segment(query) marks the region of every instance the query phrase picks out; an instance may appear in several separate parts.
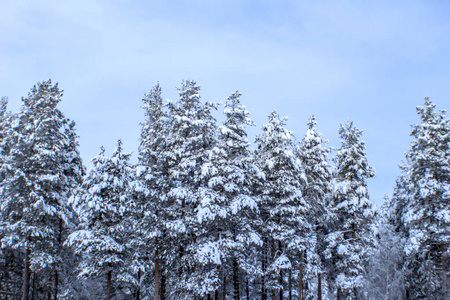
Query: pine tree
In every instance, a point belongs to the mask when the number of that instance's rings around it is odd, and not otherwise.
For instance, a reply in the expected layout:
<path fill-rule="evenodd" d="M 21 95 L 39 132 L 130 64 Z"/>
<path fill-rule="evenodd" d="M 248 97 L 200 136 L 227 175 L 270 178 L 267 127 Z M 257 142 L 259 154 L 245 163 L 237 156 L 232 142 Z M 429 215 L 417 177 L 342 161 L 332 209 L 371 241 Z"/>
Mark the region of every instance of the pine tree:
<path fill-rule="evenodd" d="M 23 105 L 20 111 L 15 117 L 14 122 L 7 133 L 7 137 L 10 148 L 7 159 L 6 176 L 2 183 L 2 190 L 3 198 L 1 210 L 1 218 L 6 225 L 2 239 L 2 247 L 22 251 L 24 255 L 23 282 L 22 299 L 27 299 L 29 291 L 30 272 L 38 273 L 40 278 L 44 278 L 47 292 L 57 298 L 58 292 L 58 273 L 61 267 L 62 259 L 61 246 L 65 228 L 69 223 L 72 212 L 67 202 L 73 191 L 72 188 L 79 183 L 84 170 L 76 148 L 76 136 L 73 125 L 56 106 L 61 101 L 62 93 L 58 88 L 58 84 L 52 85 L 50 80 L 37 84 L 23 101 Z M 50 280 L 51 275 L 55 280 L 52 292 Z"/>
<path fill-rule="evenodd" d="M 401 275 L 402 280 L 399 289 L 404 295 L 399 299 L 410 299 L 409 292 L 407 287 L 411 271 L 406 266 L 406 256 L 404 253 L 408 235 L 407 211 L 410 206 L 411 200 L 409 193 L 411 182 L 409 179 L 408 165 L 404 164 L 399 165 L 400 173 L 397 178 L 392 197 L 389 199 L 386 216 L 387 220 L 387 228 L 393 230 L 393 233 L 401 244 L 395 246 L 397 247 L 401 247 L 403 253 L 402 258 L 403 258 L 396 266 L 392 266 L 394 271 Z"/>
<path fill-rule="evenodd" d="M 373 204 L 369 200 L 366 179 L 375 176 L 375 170 L 369 166 L 367 161 L 364 142 L 360 140 L 363 131 L 353 126 L 352 121 L 340 126 L 339 132 L 341 139 L 341 145 L 337 152 L 336 159 L 336 168 L 333 181 L 331 211 L 334 216 L 334 227 L 332 232 L 328 234 L 326 256 L 334 267 L 331 271 L 331 278 L 337 290 L 337 298 L 345 297 L 353 299 L 359 298 L 360 290 L 363 284 L 367 251 L 371 243 L 370 234 L 370 225 L 373 220 L 374 214 Z"/>
<path fill-rule="evenodd" d="M 312 278 L 309 281 L 308 297 L 313 297 L 311 294 L 316 290 L 319 300 L 323 295 L 322 283 L 322 276 L 327 274 L 323 254 L 325 246 L 325 236 L 330 228 L 327 227 L 330 215 L 328 211 L 331 194 L 330 184 L 332 177 L 332 168 L 329 162 L 329 158 L 330 148 L 327 147 L 328 140 L 324 140 L 321 133 L 318 132 L 315 127 L 317 124 L 314 114 L 308 122 L 308 129 L 301 143 L 299 151 L 299 155 L 302 161 L 307 183 L 305 186 L 303 193 L 305 201 L 310 205 L 309 220 L 314 227 L 315 237 L 315 246 L 313 250 L 308 252 L 308 260 L 307 269 L 310 270 Z"/>
<path fill-rule="evenodd" d="M 145 111 L 146 120 L 142 123 L 141 136 L 141 142 L 139 148 L 139 156 L 137 180 L 133 186 L 134 194 L 137 204 L 135 216 L 140 216 L 135 223 L 135 244 L 134 249 L 139 249 L 140 260 L 145 259 L 153 259 L 154 265 L 155 295 L 155 299 L 158 300 L 164 297 L 164 262 L 160 257 L 160 253 L 170 251 L 166 246 L 165 221 L 165 196 L 167 192 L 167 170 L 166 161 L 162 158 L 166 150 L 167 125 L 168 119 L 167 114 L 165 110 L 165 106 L 161 97 L 161 88 L 158 83 L 143 99 L 143 105 L 142 107 Z M 149 270 L 148 264 L 142 261 L 138 264 L 146 267 L 140 269 L 141 272 Z M 155 252 L 149 253 L 150 248 Z M 149 275 L 147 276 L 153 279 L 153 276 Z"/>
<path fill-rule="evenodd" d="M 408 298 L 415 298 L 442 299 L 448 296 L 447 278 L 449 273 L 447 252 L 450 239 L 450 142 L 450 120 L 445 118 L 445 111 L 435 112 L 435 105 L 426 97 L 424 105 L 418 107 L 417 111 L 421 118 L 421 124 L 413 126 L 411 134 L 414 138 L 410 149 L 406 154 L 406 161 L 403 167 L 405 172 L 401 177 L 401 184 L 397 186 L 394 196 L 396 203 L 395 210 L 397 221 L 403 221 L 404 225 L 398 226 L 399 230 L 403 230 L 407 239 L 405 250 L 407 254 Z"/>
<path fill-rule="evenodd" d="M 209 153 L 207 162 L 203 166 L 201 175 L 207 185 L 201 188 L 203 194 L 197 214 L 200 224 L 205 229 L 202 233 L 202 238 L 198 240 L 201 253 L 212 254 L 217 258 L 212 261 L 199 256 L 202 262 L 209 264 L 208 277 L 203 280 L 214 282 L 213 286 L 221 286 L 223 295 L 227 293 L 226 279 L 227 273 L 231 275 L 234 299 L 241 299 L 241 276 L 245 276 L 246 281 L 254 272 L 249 250 L 261 242 L 253 223 L 257 212 L 257 200 L 252 194 L 253 183 L 260 173 L 259 169 L 254 165 L 245 129 L 245 125 L 254 125 L 253 121 L 248 117 L 249 113 L 240 102 L 241 93 L 235 92 L 226 100 L 224 112 L 226 119 L 223 125 L 219 127 L 218 144 Z M 220 293 L 216 288 L 215 293 Z"/>
<path fill-rule="evenodd" d="M 8 135 L 10 132 L 11 124 L 13 116 L 7 111 L 8 98 L 2 97 L 0 100 L 0 189 L 2 186 L 1 184 L 6 176 L 6 172 L 7 160 L 8 159 L 10 146 L 8 142 Z M 1 225 L 0 228 L 4 228 Z M 1 231 L 0 236 L 1 238 Z M 0 193 L 1 196 L 1 190 Z"/>
<path fill-rule="evenodd" d="M 119 139 L 116 149 L 111 157 L 105 157 L 103 148 L 99 155 L 93 158 L 93 168 L 85 178 L 82 186 L 82 190 L 73 203 L 79 215 L 80 221 L 79 227 L 67 239 L 66 244 L 74 248 L 75 253 L 82 255 L 83 259 L 79 267 L 79 277 L 91 277 L 106 276 L 107 281 L 106 296 L 109 300 L 113 289 L 112 285 L 113 275 L 120 281 L 126 281 L 128 276 L 127 264 L 131 255 L 132 249 L 127 249 L 127 245 L 129 232 L 127 228 L 126 217 L 130 205 L 128 196 L 129 186 L 131 181 L 132 167 L 129 161 L 130 153 L 123 153 L 122 143 Z"/>
<path fill-rule="evenodd" d="M 274 297 L 278 293 L 282 299 L 285 288 L 285 276 L 297 268 L 299 272 L 299 281 L 301 282 L 302 254 L 311 245 L 311 226 L 306 217 L 310 208 L 303 197 L 302 192 L 306 183 L 306 179 L 302 168 L 301 161 L 295 153 L 293 133 L 284 128 L 286 122 L 285 118 L 281 119 L 274 110 L 268 117 L 269 123 L 263 126 L 263 133 L 257 136 L 256 140 L 258 148 L 255 152 L 255 161 L 264 174 L 265 179 L 258 188 L 258 194 L 261 198 L 260 209 L 262 225 L 260 229 L 263 238 L 262 257 L 262 292 L 261 299 L 265 300 L 268 292 Z M 300 282 L 299 294 L 303 288 Z"/>
<path fill-rule="evenodd" d="M 19 273 L 21 263 L 18 259 L 20 257 L 16 251 L 2 247 L 0 243 L 0 292 L 8 292 L 18 294 L 17 286 L 13 284 L 20 281 L 21 274 Z M 6 172 L 8 164 L 7 160 L 9 156 L 9 151 L 10 147 L 8 141 L 8 136 L 14 115 L 8 112 L 7 109 L 8 98 L 2 97 L 0 100 L 0 207 L 3 207 L 3 194 L 1 190 L 3 186 L 2 183 L 6 176 Z M 0 242 L 4 234 L 3 232 L 9 223 L 3 221 L 3 220 L 0 216 Z"/>
<path fill-rule="evenodd" d="M 0 100 L 0 161 L 1 163 L 0 168 L 2 167 L 4 163 L 8 153 L 7 138 L 6 134 L 10 126 L 9 122 L 10 120 L 10 115 L 7 111 L 7 108 L 8 98 L 4 97 L 3 96 Z M 3 178 L 0 174 L 0 183 Z"/>
<path fill-rule="evenodd" d="M 86 172 L 79 151 L 78 135 L 76 134 L 74 121 L 67 120 L 64 132 L 67 140 L 63 148 L 60 168 L 65 178 L 66 184 L 63 196 L 68 205 L 72 197 L 76 195 L 81 186 L 84 176 Z M 76 226 L 76 215 L 69 204 L 70 218 L 66 225 L 61 218 L 59 224 L 59 231 L 57 237 L 57 247 L 60 254 L 61 260 L 57 267 L 54 277 L 54 288 L 55 300 L 59 294 L 64 295 L 68 295 L 72 289 L 71 283 L 71 279 L 74 278 L 73 269 L 75 265 L 75 258 L 73 252 L 63 247 L 63 243 Z"/>
<path fill-rule="evenodd" d="M 199 93 L 200 87 L 193 81 L 183 81 L 179 94 L 179 101 L 168 103 L 169 110 L 168 135 L 166 141 L 166 150 L 160 155 L 167 163 L 167 180 L 168 192 L 164 200 L 165 214 L 165 232 L 167 236 L 164 241 L 169 250 L 161 256 L 171 268 L 168 282 L 174 289 L 170 292 L 177 299 L 191 299 L 195 297 L 201 297 L 217 289 L 217 282 L 202 282 L 204 275 L 201 260 L 202 255 L 201 250 L 198 246 L 201 242 L 203 228 L 197 218 L 197 212 L 202 199 L 201 188 L 206 186 L 205 180 L 200 177 L 202 167 L 207 162 L 208 151 L 214 147 L 216 142 L 216 129 L 215 120 L 211 113 L 211 109 L 216 107 L 213 103 L 201 103 Z"/>

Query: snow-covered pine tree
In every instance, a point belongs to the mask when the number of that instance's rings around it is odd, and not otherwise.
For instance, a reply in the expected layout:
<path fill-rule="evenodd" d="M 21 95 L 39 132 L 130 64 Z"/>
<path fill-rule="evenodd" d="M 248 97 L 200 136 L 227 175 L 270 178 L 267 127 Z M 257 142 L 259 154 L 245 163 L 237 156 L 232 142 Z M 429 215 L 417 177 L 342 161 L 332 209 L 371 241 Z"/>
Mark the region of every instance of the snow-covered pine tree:
<path fill-rule="evenodd" d="M 218 288 L 218 282 L 205 282 L 201 279 L 205 276 L 201 261 L 204 254 L 198 246 L 201 244 L 201 236 L 204 229 L 197 217 L 198 208 L 202 199 L 200 188 L 206 186 L 205 180 L 200 177 L 202 167 L 207 161 L 209 151 L 216 145 L 216 130 L 215 120 L 211 113 L 211 109 L 216 107 L 215 103 L 201 103 L 199 92 L 200 88 L 195 81 L 185 80 L 179 90 L 179 101 L 168 102 L 169 112 L 168 133 L 166 141 L 166 150 L 161 155 L 162 160 L 166 161 L 168 186 L 168 192 L 164 200 L 166 222 L 164 231 L 167 235 L 165 241 L 168 250 L 160 256 L 171 269 L 169 270 L 170 275 L 167 281 L 172 288 L 170 292 L 174 299 L 190 299 L 201 297 L 214 291 Z"/>
<path fill-rule="evenodd" d="M 311 246 L 312 228 L 306 217 L 311 208 L 302 195 L 306 181 L 305 175 L 299 158 L 295 153 L 295 143 L 293 133 L 285 128 L 286 118 L 281 119 L 277 112 L 273 111 L 268 117 L 269 123 L 263 126 L 263 133 L 256 137 L 257 147 L 255 154 L 255 161 L 266 177 L 256 189 L 260 198 L 260 209 L 262 225 L 259 229 L 264 242 L 261 250 L 262 286 L 261 300 L 266 300 L 270 294 L 273 300 L 277 293 L 282 300 L 285 290 L 292 286 L 289 282 L 286 286 L 286 279 L 292 270 L 301 270 L 301 256 L 304 251 Z M 299 282 L 302 275 L 299 271 Z M 300 293 L 303 287 L 299 287 Z"/>
<path fill-rule="evenodd" d="M 308 214 L 310 223 L 314 226 L 315 238 L 315 247 L 306 253 L 308 257 L 306 269 L 311 273 L 308 277 L 313 277 L 312 280 L 307 280 L 309 289 L 306 292 L 307 294 L 305 298 L 312 297 L 312 293 L 317 291 L 317 298 L 321 300 L 323 293 L 326 289 L 322 288 L 322 283 L 326 281 L 321 278 L 328 273 L 325 268 L 325 261 L 322 254 L 325 249 L 325 244 L 324 237 L 330 229 L 326 226 L 330 223 L 328 219 L 330 215 L 328 211 L 331 194 L 331 189 L 330 184 L 332 177 L 332 169 L 329 159 L 329 154 L 331 150 L 327 145 L 329 141 L 322 138 L 322 134 L 316 130 L 317 123 L 314 114 L 309 120 L 307 124 L 308 128 L 300 144 L 299 155 L 302 161 L 307 183 L 304 187 L 303 196 L 306 202 L 310 205 L 311 209 Z"/>
<path fill-rule="evenodd" d="M 408 167 L 404 162 L 399 166 L 400 170 L 400 175 L 396 178 L 396 182 L 392 198 L 390 202 L 388 217 L 389 222 L 394 226 L 396 232 L 401 233 L 405 238 L 407 234 L 407 230 L 406 213 L 408 208 L 410 204 L 410 197 L 408 193 L 411 183 L 409 179 Z"/>
<path fill-rule="evenodd" d="M 421 124 L 413 126 L 411 134 L 414 138 L 410 150 L 406 152 L 406 161 L 403 167 L 403 172 L 394 194 L 396 220 L 405 223 L 396 227 L 403 231 L 407 239 L 405 249 L 407 256 L 407 299 L 425 298 L 430 299 L 441 299 L 448 298 L 449 294 L 448 278 L 449 272 L 448 255 L 450 239 L 450 119 L 446 118 L 445 111 L 435 112 L 435 105 L 426 97 L 424 105 L 417 107 L 417 112 L 421 118 Z"/>
<path fill-rule="evenodd" d="M 1 182 L 3 178 L 1 174 L 1 167 L 4 165 L 8 150 L 7 143 L 7 133 L 10 126 L 10 115 L 7 111 L 8 98 L 4 97 L 3 96 L 0 100 L 0 182 Z"/>
<path fill-rule="evenodd" d="M 409 292 L 407 288 L 409 274 L 410 272 L 406 266 L 406 256 L 404 252 L 408 234 L 407 212 L 410 205 L 411 198 L 408 191 L 409 191 L 411 184 L 409 177 L 408 166 L 403 162 L 399 167 L 401 172 L 397 178 L 392 197 L 388 198 L 386 214 L 387 229 L 392 231 L 399 243 L 396 247 L 400 247 L 402 250 L 402 256 L 403 260 L 399 261 L 397 265 L 392 267 L 392 270 L 402 276 L 398 276 L 402 279 L 398 288 L 398 292 L 402 292 L 402 296 L 398 299 L 410 299 L 408 294 Z"/>
<path fill-rule="evenodd" d="M 0 188 L 2 187 L 1 183 L 6 175 L 6 169 L 8 156 L 10 147 L 8 143 L 8 135 L 10 131 L 12 119 L 13 116 L 7 111 L 8 98 L 2 97 L 0 100 Z M 0 232 L 0 239 L 1 237 L 1 230 Z M 1 225 L 0 228 L 4 228 Z M 1 196 L 1 189 L 0 194 Z M 0 221 L 1 223 L 1 218 Z"/>
<path fill-rule="evenodd" d="M 363 285 L 364 274 L 368 248 L 371 244 L 370 231 L 370 226 L 374 216 L 374 209 L 368 193 L 366 179 L 373 177 L 375 173 L 374 169 L 368 165 L 364 141 L 360 140 L 363 131 L 353 126 L 352 121 L 340 126 L 339 132 L 341 140 L 341 145 L 335 158 L 336 166 L 333 182 L 332 200 L 330 209 L 334 219 L 334 227 L 327 237 L 327 243 L 326 256 L 334 267 L 331 271 L 331 279 L 336 289 L 337 298 L 358 299 L 360 294 L 360 289 Z"/>
<path fill-rule="evenodd" d="M 111 157 L 104 156 L 104 148 L 93 160 L 93 167 L 85 178 L 79 195 L 73 199 L 73 205 L 79 215 L 80 221 L 78 228 L 65 240 L 67 245 L 73 247 L 74 251 L 84 258 L 80 260 L 79 271 L 79 277 L 92 277 L 105 276 L 107 281 L 106 296 L 109 300 L 114 287 L 112 286 L 113 276 L 119 281 L 127 281 L 128 265 L 133 250 L 126 247 L 130 233 L 127 227 L 126 218 L 130 205 L 128 196 L 129 186 L 131 181 L 132 167 L 130 163 L 130 154 L 123 152 L 122 143 L 119 139 L 117 147 Z"/>
<path fill-rule="evenodd" d="M 21 262 L 19 253 L 10 249 L 2 248 L 0 243 L 0 271 L 0 296 L 5 296 L 4 292 L 18 294 L 18 290 L 14 283 L 20 282 L 20 276 Z M 13 115 L 10 114 L 7 110 L 8 98 L 2 97 L 0 100 L 0 207 L 2 207 L 3 198 L 1 188 L 2 190 L 2 182 L 6 175 L 7 161 L 9 154 L 8 136 L 12 122 Z M 7 223 L 3 223 L 3 220 L 0 216 L 0 242 L 3 237 L 3 230 L 7 227 Z"/>
<path fill-rule="evenodd" d="M 2 220 L 6 224 L 2 238 L 2 247 L 22 251 L 24 259 L 22 299 L 27 299 L 31 272 L 38 276 L 41 283 L 45 284 L 45 293 L 53 295 L 56 300 L 58 293 L 58 276 L 62 261 L 61 246 L 65 228 L 69 222 L 72 212 L 67 202 L 73 191 L 73 187 L 79 183 L 84 170 L 76 148 L 76 136 L 73 126 L 57 107 L 62 95 L 57 84 L 53 85 L 49 80 L 37 84 L 23 101 L 22 108 L 16 116 L 7 134 L 10 148 L 7 160 L 6 177 L 2 183 L 2 206 L 0 211 Z M 54 277 L 54 285 L 49 281 Z"/>
<path fill-rule="evenodd" d="M 1 97 L 0 102 L 0 120 L 3 124 L 3 122 L 8 115 L 7 108 L 8 102 L 8 98 L 6 97 Z"/>
<path fill-rule="evenodd" d="M 154 278 L 155 285 L 154 290 L 155 300 L 163 299 L 165 287 L 164 270 L 165 270 L 164 261 L 160 259 L 160 252 L 165 253 L 172 250 L 166 247 L 169 243 L 165 242 L 166 235 L 165 230 L 165 196 L 168 190 L 167 185 L 167 169 L 163 154 L 166 150 L 167 122 L 167 114 L 165 110 L 165 105 L 161 97 L 161 88 L 159 82 L 149 93 L 144 96 L 142 108 L 145 110 L 145 119 L 141 126 L 141 142 L 139 148 L 139 158 L 136 181 L 133 184 L 133 194 L 136 200 L 136 210 L 134 222 L 134 247 L 137 251 L 138 256 L 136 259 L 137 264 L 146 268 L 138 268 L 138 279 L 141 278 L 141 271 L 150 271 L 148 263 L 144 260 L 152 259 L 154 263 L 154 276 L 151 274 L 146 274 L 145 279 Z"/>
<path fill-rule="evenodd" d="M 215 289 L 216 298 L 220 292 L 223 299 L 227 295 L 227 282 L 231 282 L 233 287 L 233 299 L 241 299 L 242 282 L 245 281 L 245 293 L 250 293 L 247 280 L 255 273 L 250 249 L 261 242 L 254 225 L 257 213 L 258 204 L 251 192 L 256 178 L 260 177 L 260 172 L 253 162 L 246 133 L 245 126 L 254 125 L 253 121 L 248 117 L 249 113 L 240 102 L 241 93 L 235 92 L 226 100 L 224 112 L 226 118 L 223 125 L 219 127 L 218 144 L 209 153 L 207 162 L 203 165 L 201 175 L 208 185 L 201 187 L 202 197 L 197 214 L 198 220 L 204 229 L 201 236 L 197 240 L 203 253 L 212 257 L 201 257 L 201 261 L 210 266 L 205 276 L 205 281 L 214 282 L 214 286 L 221 286 L 221 290 Z"/>
<path fill-rule="evenodd" d="M 63 155 L 60 167 L 62 172 L 66 180 L 66 189 L 62 194 L 67 203 L 70 207 L 70 218 L 65 225 L 60 219 L 60 230 L 57 237 L 58 241 L 56 245 L 60 254 L 61 262 L 57 267 L 54 280 L 55 299 L 57 299 L 57 295 L 69 295 L 73 289 L 72 282 L 76 277 L 73 271 L 75 264 L 75 256 L 73 252 L 63 247 L 63 243 L 76 226 L 76 213 L 73 213 L 73 209 L 70 205 L 70 199 L 77 194 L 81 186 L 84 177 L 86 173 L 79 150 L 78 136 L 75 130 L 75 121 L 67 120 L 64 132 L 67 139 L 62 150 Z"/>

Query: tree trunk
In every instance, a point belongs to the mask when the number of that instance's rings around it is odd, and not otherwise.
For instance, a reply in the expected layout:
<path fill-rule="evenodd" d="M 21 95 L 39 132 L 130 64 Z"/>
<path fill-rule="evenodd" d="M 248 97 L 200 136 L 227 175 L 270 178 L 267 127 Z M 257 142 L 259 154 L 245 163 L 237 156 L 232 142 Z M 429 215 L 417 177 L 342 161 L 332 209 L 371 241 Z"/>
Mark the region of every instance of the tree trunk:
<path fill-rule="evenodd" d="M 222 299 L 225 300 L 226 300 L 226 274 L 224 270 L 223 273 L 223 288 Z"/>
<path fill-rule="evenodd" d="M 58 298 L 58 289 L 59 277 L 59 273 L 57 269 L 55 272 L 54 290 L 54 299 L 57 300 Z"/>
<path fill-rule="evenodd" d="M 282 270 L 280 270 L 279 277 L 279 283 L 281 287 L 280 286 L 279 295 L 279 300 L 282 300 L 283 298 L 283 279 Z"/>
<path fill-rule="evenodd" d="M 58 298 L 58 292 L 59 278 L 58 265 L 56 265 L 55 268 L 55 272 L 54 291 L 54 299 L 57 300 Z M 59 254 L 61 254 L 62 234 L 63 228 L 63 223 L 62 219 L 59 219 L 59 226 L 58 243 L 57 247 L 58 247 Z"/>
<path fill-rule="evenodd" d="M 106 300 L 110 300 L 111 298 L 111 287 L 112 275 L 112 271 L 110 271 L 112 270 L 108 271 L 107 276 L 107 289 Z"/>
<path fill-rule="evenodd" d="M 442 276 L 442 289 L 444 298 L 445 298 L 447 290 L 446 289 L 446 270 L 445 255 L 445 251 L 444 244 L 442 241 L 440 245 L 441 258 Z"/>
<path fill-rule="evenodd" d="M 262 259 L 262 269 L 261 288 L 261 300 L 267 300 L 267 296 L 265 286 L 265 274 L 267 266 L 266 267 L 267 257 L 267 238 L 264 238 L 263 240 Z"/>
<path fill-rule="evenodd" d="M 273 238 L 271 238 L 271 261 L 269 262 L 273 263 L 275 259 L 275 242 Z M 272 291 L 271 296 L 272 300 L 276 300 L 276 296 L 275 289 L 272 288 Z"/>
<path fill-rule="evenodd" d="M 181 240 L 179 247 L 179 257 L 180 261 L 179 270 L 179 275 L 180 281 L 182 276 L 184 269 L 183 271 L 182 261 L 184 254 L 183 240 L 182 242 Z M 185 213 L 185 211 L 186 201 L 184 197 L 182 200 L 182 208 L 181 206 L 182 212 L 181 210 L 182 219 L 184 219 Z"/>
<path fill-rule="evenodd" d="M 298 289 L 299 300 L 303 300 L 303 251 L 304 253 L 303 249 L 300 253 L 300 258 L 299 275 L 299 291 Z"/>
<path fill-rule="evenodd" d="M 136 293 L 136 300 L 140 300 L 140 296 L 141 282 L 141 271 L 139 268 L 138 273 L 138 285 Z"/>
<path fill-rule="evenodd" d="M 158 247 L 157 245 L 155 252 L 155 300 L 160 300 L 160 289 L 159 264 L 159 252 Z"/>
<path fill-rule="evenodd" d="M 303 275 L 303 290 L 306 291 L 306 292 L 309 291 L 309 284 L 307 276 Z M 308 258 L 306 250 L 304 250 L 303 259 L 303 265 L 306 266 L 308 265 Z M 307 293 L 305 294 L 304 292 L 304 297 L 307 298 L 308 296 L 308 294 Z M 305 270 L 305 267 L 302 269 Z M 302 272 L 305 273 L 305 272 L 306 271 Z"/>
<path fill-rule="evenodd" d="M 249 300 L 250 300 L 250 296 L 249 285 L 249 281 L 247 278 L 246 283 L 246 299 Z"/>
<path fill-rule="evenodd" d="M 8 277 L 7 273 L 8 267 L 8 259 L 6 254 L 5 256 L 5 267 L 3 271 L 3 276 L 2 276 L 4 279 L 6 281 Z M 2 282 L 0 279 L 0 291 L 7 291 L 9 290 L 8 285 L 9 284 L 5 282 L 5 286 L 3 288 Z"/>
<path fill-rule="evenodd" d="M 288 276 L 288 296 L 289 300 L 292 300 L 292 273 L 291 269 L 289 269 Z"/>
<path fill-rule="evenodd" d="M 235 257 L 233 259 L 233 279 L 234 295 L 234 299 L 236 300 L 240 300 L 240 290 L 239 273 L 239 269 L 237 261 Z"/>
<path fill-rule="evenodd" d="M 337 298 L 336 296 L 337 300 L 339 300 L 341 299 L 341 290 L 339 286 L 337 289 Z"/>
<path fill-rule="evenodd" d="M 322 274 L 318 273 L 318 293 L 317 298 L 318 300 L 322 300 L 322 294 L 321 279 L 321 275 Z"/>
<path fill-rule="evenodd" d="M 279 282 L 280 286 L 279 295 L 279 300 L 283 300 L 284 289 L 283 282 L 283 274 L 282 269 L 280 269 L 279 276 Z M 281 254 L 283 251 L 283 247 L 281 241 L 279 241 L 278 244 L 279 250 Z"/>
<path fill-rule="evenodd" d="M 356 239 L 356 231 L 355 224 L 353 223 L 351 224 L 352 230 L 352 238 L 355 239 Z M 354 294 L 354 296 L 355 298 L 353 299 L 357 300 L 357 291 L 356 286 L 353 290 Z"/>
<path fill-rule="evenodd" d="M 24 263 L 23 278 L 22 293 L 21 300 L 28 300 L 29 298 L 29 292 L 30 272 L 30 263 L 29 261 L 30 251 L 28 247 L 26 249 Z"/>
<path fill-rule="evenodd" d="M 166 278 L 163 268 L 160 273 L 161 273 L 161 288 L 160 292 L 161 296 L 160 298 L 161 300 L 165 300 L 165 290 L 166 282 Z"/>
<path fill-rule="evenodd" d="M 33 273 L 33 279 L 32 294 L 32 300 L 35 300 L 35 294 L 36 278 L 36 273 Z"/>
<path fill-rule="evenodd" d="M 182 244 L 180 242 L 179 251 L 179 255 L 180 263 L 178 267 L 178 273 L 180 281 L 183 273 L 183 268 L 182 264 L 181 264 L 184 253 L 184 248 Z"/>

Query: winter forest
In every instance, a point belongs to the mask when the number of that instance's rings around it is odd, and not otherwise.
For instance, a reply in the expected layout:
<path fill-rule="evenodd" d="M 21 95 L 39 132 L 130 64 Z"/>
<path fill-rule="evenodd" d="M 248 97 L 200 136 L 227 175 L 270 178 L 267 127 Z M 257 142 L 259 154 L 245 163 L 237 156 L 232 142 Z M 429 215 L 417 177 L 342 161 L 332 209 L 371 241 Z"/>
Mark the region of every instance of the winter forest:
<path fill-rule="evenodd" d="M 450 299 L 450 287 L 450 119 L 427 98 L 417 107 L 418 119 L 411 131 L 411 143 L 400 166 L 393 194 L 386 196 L 382 207 L 377 210 L 370 200 L 366 181 L 376 174 L 366 155 L 363 131 L 349 120 L 338 128 L 341 144 L 334 149 L 316 128 L 315 116 L 305 121 L 307 132 L 296 135 L 288 129 L 287 119 L 272 111 L 253 144 L 247 138 L 246 128 L 254 125 L 236 90 L 222 104 L 202 102 L 198 83 L 184 80 L 178 90 L 180 99 L 164 101 L 161 88 L 158 83 L 141 99 L 146 118 L 142 120 L 137 162 L 133 163 L 120 140 L 111 155 L 103 149 L 92 159 L 93 167 L 88 171 L 81 158 L 75 124 L 58 107 L 63 91 L 49 80 L 37 83 L 23 100 L 22 107 L 16 114 L 7 110 L 7 97 L 1 100 L 0 113 L 0 299 L 172 299 L 233 300 L 418 299 Z M 224 121 L 219 125 L 212 113 L 223 110 Z"/>

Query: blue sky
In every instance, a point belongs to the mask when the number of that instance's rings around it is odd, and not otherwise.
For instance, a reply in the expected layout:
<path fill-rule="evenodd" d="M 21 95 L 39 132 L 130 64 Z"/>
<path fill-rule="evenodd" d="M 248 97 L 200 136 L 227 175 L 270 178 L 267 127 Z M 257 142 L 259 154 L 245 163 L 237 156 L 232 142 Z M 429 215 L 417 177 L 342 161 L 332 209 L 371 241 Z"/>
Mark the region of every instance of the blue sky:
<path fill-rule="evenodd" d="M 18 111 L 22 98 L 36 82 L 50 78 L 65 90 L 61 110 L 77 123 L 82 155 L 87 165 L 103 144 L 111 154 L 117 139 L 122 138 L 126 150 L 136 153 L 143 113 L 140 107 L 142 97 L 158 80 L 162 86 L 164 98 L 177 99 L 176 89 L 182 79 L 194 79 L 202 86 L 202 98 L 206 101 L 222 101 L 236 89 L 244 93 L 241 99 L 258 125 L 249 131 L 252 141 L 272 109 L 289 118 L 287 127 L 295 132 L 299 139 L 303 136 L 309 116 L 315 113 L 319 129 L 334 147 L 339 147 L 338 124 L 351 120 L 363 130 L 369 162 L 377 171 L 377 177 L 369 181 L 370 198 L 379 205 L 385 193 L 391 193 L 404 153 L 409 147 L 411 125 L 420 122 L 414 107 L 422 104 L 424 96 L 429 96 L 439 109 L 450 109 L 450 17 L 450 1 L 157 1 L 12 1 L 0 0 L 0 96 L 9 96 L 11 111 Z"/>

